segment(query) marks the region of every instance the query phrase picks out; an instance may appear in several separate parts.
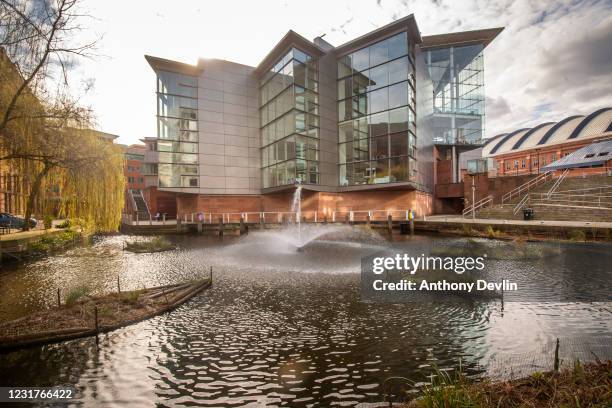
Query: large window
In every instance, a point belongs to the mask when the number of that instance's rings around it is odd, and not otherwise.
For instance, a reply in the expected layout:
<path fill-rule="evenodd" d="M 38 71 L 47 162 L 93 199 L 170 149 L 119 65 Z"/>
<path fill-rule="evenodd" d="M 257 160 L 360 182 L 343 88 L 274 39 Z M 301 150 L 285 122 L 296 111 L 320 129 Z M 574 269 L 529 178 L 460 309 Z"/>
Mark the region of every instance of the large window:
<path fill-rule="evenodd" d="M 197 175 L 198 150 L 197 115 L 197 78 L 190 76 L 171 72 L 157 71 L 157 110 L 158 132 L 157 150 L 159 151 L 159 164 L 158 169 L 159 187 L 198 187 L 199 181 Z"/>
<path fill-rule="evenodd" d="M 348 55 L 341 57 L 338 61 L 339 166 L 340 185 L 377 184 L 411 180 L 415 175 L 416 137 L 414 59 L 407 34 L 403 32 Z"/>
<path fill-rule="evenodd" d="M 435 142 L 447 144 L 458 143 L 480 143 L 483 137 L 485 112 L 483 46 L 479 44 L 469 46 L 440 48 L 427 51 L 425 56 L 434 91 L 432 104 L 434 113 L 433 122 Z"/>
<path fill-rule="evenodd" d="M 261 153 L 262 157 L 262 176 L 264 188 L 293 184 L 297 182 L 308 184 L 318 184 L 319 180 L 318 158 L 319 140 L 318 72 L 316 59 L 295 48 L 278 61 L 270 71 L 266 73 L 260 81 L 260 112 L 262 143 Z"/>

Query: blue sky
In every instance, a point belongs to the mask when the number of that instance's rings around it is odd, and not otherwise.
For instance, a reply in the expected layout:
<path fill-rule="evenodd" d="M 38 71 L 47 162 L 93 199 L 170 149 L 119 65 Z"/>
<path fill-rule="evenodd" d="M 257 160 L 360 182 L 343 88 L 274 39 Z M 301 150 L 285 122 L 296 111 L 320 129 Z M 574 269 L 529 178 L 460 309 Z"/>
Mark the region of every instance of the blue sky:
<path fill-rule="evenodd" d="M 327 42 L 338 45 L 413 12 L 423 35 L 501 26 L 506 28 L 485 51 L 485 73 L 487 104 L 486 136 L 491 137 L 498 133 L 547 121 L 554 121 L 573 114 L 585 114 L 612 103 L 612 0 L 599 1 L 449 0 L 289 1 L 225 1 L 151 0 L 147 1 L 85 0 L 83 10 L 95 17 L 82 21 L 88 30 L 86 37 L 99 36 L 96 59 L 80 61 L 73 81 L 75 93 L 82 94 L 81 100 L 96 111 L 98 129 L 119 135 L 121 143 L 134 143 L 144 136 L 155 136 L 155 77 L 143 56 L 147 54 L 194 64 L 198 58 L 220 58 L 255 66 L 290 28 L 310 39 L 325 33 Z M 93 79 L 94 88 L 87 93 L 81 91 L 88 79 Z"/>

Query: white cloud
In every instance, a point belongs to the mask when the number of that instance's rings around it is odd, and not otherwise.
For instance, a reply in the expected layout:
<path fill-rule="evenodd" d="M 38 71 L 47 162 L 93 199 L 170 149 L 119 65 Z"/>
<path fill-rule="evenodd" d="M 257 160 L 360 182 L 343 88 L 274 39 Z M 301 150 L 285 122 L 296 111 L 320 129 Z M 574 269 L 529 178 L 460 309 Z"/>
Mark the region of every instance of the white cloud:
<path fill-rule="evenodd" d="M 96 91 L 84 99 L 98 112 L 100 129 L 121 135 L 121 141 L 131 143 L 142 137 L 155 135 L 155 77 L 142 56 L 148 54 L 195 64 L 198 57 L 222 58 L 255 66 L 290 28 L 310 39 L 327 32 L 326 40 L 337 45 L 413 12 L 423 35 L 500 26 L 507 27 L 485 51 L 485 75 L 487 98 L 487 136 L 579 113 L 587 114 L 601 107 L 612 105 L 612 3 L 608 1 L 543 0 L 539 1 L 513 0 L 420 1 L 414 0 L 356 1 L 232 1 L 218 2 L 150 0 L 146 3 L 87 0 L 88 11 L 97 18 L 89 26 L 105 36 L 99 44 L 100 53 L 109 57 L 81 63 L 80 76 L 96 78 Z"/>

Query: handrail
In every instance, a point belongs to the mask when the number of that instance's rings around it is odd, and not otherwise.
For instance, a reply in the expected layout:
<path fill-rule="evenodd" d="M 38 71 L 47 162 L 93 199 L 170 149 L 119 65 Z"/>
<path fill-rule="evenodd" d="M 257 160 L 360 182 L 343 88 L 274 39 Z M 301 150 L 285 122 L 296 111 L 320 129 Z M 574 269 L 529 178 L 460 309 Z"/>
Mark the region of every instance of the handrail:
<path fill-rule="evenodd" d="M 469 206 L 463 210 L 462 215 L 463 216 L 465 216 L 482 208 L 493 200 L 493 195 L 488 195 L 490 196 L 485 197 L 477 202 Z"/>
<path fill-rule="evenodd" d="M 513 215 L 515 215 L 519 212 L 521 208 L 523 208 L 526 203 L 530 200 L 530 192 L 523 197 L 515 207 L 513 210 Z"/>
<path fill-rule="evenodd" d="M 528 190 L 534 187 L 542 182 L 546 182 L 550 176 L 552 176 L 553 172 L 548 171 L 540 175 L 519 186 L 507 193 L 502 196 L 502 204 L 506 204 L 504 203 L 517 195 L 520 195 L 523 191 Z"/>
<path fill-rule="evenodd" d="M 606 186 L 594 187 L 581 189 L 565 190 L 560 190 L 555 192 L 554 194 L 557 194 L 569 192 L 577 192 L 593 190 L 600 190 L 600 191 L 604 189 L 612 189 L 612 185 L 608 185 Z"/>
<path fill-rule="evenodd" d="M 569 169 L 565 169 L 562 173 L 557 179 L 553 185 L 549 190 L 547 193 L 547 198 L 549 198 L 551 194 L 555 192 L 555 191 L 563 181 L 567 175 L 569 171 Z"/>

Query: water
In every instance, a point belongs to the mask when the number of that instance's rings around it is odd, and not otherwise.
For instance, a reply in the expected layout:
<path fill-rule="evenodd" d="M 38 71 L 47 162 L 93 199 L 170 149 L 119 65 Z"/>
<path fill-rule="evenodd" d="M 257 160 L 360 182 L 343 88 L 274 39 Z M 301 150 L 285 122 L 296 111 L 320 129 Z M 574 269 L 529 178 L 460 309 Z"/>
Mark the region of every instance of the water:
<path fill-rule="evenodd" d="M 12 319 L 41 308 L 53 306 L 57 287 L 67 288 L 87 284 L 100 294 L 114 290 L 118 275 L 125 290 L 178 282 L 207 274 L 209 265 L 214 267 L 214 286 L 170 313 L 101 336 L 99 349 L 90 338 L 0 355 L 0 385 L 53 385 L 72 382 L 82 391 L 84 404 L 141 406 L 162 405 L 242 406 L 248 404 L 299 406 L 355 405 L 360 402 L 381 401 L 381 383 L 390 376 L 404 376 L 416 383 L 426 381 L 433 368 L 451 369 L 461 363 L 471 373 L 478 373 L 493 362 L 539 353 L 558 336 L 564 344 L 609 345 L 612 335 L 609 303 L 507 302 L 502 312 L 500 301 L 470 301 L 450 303 L 372 304 L 360 302 L 359 275 L 361 257 L 392 247 L 400 250 L 465 244 L 464 238 L 396 237 L 391 242 L 357 228 L 302 226 L 306 243 L 301 252 L 294 251 L 301 243 L 292 231 L 256 231 L 242 238 L 179 236 L 171 238 L 180 247 L 174 251 L 152 254 L 133 254 L 122 251 L 124 236 L 98 238 L 91 247 L 74 249 L 64 254 L 0 272 L 0 319 Z M 591 281 L 591 271 L 610 270 L 610 245 L 566 245 L 560 245 L 558 286 L 576 287 Z M 493 261 L 487 265 L 509 277 L 543 276 L 552 260 L 520 261 Z M 605 347 L 596 350 L 600 358 L 610 358 L 609 350 Z M 610 280 L 596 283 L 610 289 Z M 546 286 L 537 289 L 544 295 Z"/>
<path fill-rule="evenodd" d="M 293 200 L 292 198 L 291 212 L 294 212 L 296 214 L 297 232 L 297 239 L 300 244 L 300 247 L 306 243 L 302 242 L 301 227 L 301 218 L 302 220 L 301 211 L 301 199 L 302 185 L 298 184 L 294 193 Z"/>

